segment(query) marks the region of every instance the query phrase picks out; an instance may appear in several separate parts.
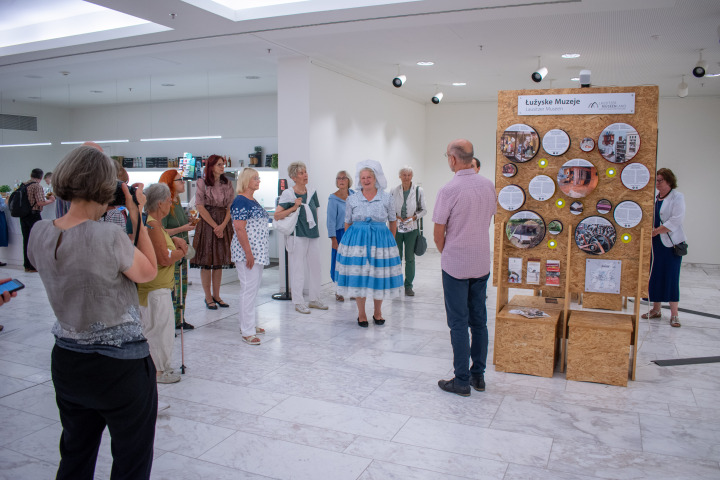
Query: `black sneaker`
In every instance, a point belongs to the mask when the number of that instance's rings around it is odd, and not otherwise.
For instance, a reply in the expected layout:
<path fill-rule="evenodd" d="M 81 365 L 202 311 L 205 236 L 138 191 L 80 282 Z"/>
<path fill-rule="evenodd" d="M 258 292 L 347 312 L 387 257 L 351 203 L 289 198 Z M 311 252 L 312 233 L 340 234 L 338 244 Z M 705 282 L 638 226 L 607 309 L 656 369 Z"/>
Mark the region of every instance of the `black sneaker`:
<path fill-rule="evenodd" d="M 405 295 L 408 296 L 414 296 L 415 294 L 412 288 L 410 287 L 406 287 L 405 290 Z"/>
<path fill-rule="evenodd" d="M 182 327 L 185 330 L 191 330 L 195 328 L 194 326 L 186 322 L 183 322 L 182 325 Z M 181 326 L 181 325 L 177 324 L 175 328 L 180 330 Z"/>
<path fill-rule="evenodd" d="M 470 396 L 471 390 L 469 385 L 464 387 L 456 386 L 453 379 L 449 380 L 438 380 L 438 387 L 447 392 L 456 394 L 465 397 Z"/>
<path fill-rule="evenodd" d="M 484 376 L 482 375 L 480 376 L 471 376 L 471 386 L 477 391 L 485 391 L 485 385 Z"/>

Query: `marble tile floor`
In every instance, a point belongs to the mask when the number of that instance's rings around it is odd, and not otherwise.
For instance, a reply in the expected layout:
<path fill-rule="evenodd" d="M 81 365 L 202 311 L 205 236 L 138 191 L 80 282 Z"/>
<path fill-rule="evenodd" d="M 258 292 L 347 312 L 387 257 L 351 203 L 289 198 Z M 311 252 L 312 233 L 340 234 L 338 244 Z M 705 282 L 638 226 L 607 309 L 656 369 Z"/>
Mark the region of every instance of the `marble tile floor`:
<path fill-rule="evenodd" d="M 323 299 L 331 309 L 304 315 L 295 312 L 291 303 L 271 300 L 270 295 L 278 291 L 278 268 L 266 269 L 257 303 L 258 323 L 268 330 L 260 347 L 242 343 L 237 324 L 238 282 L 223 286 L 222 297 L 232 307 L 213 311 L 205 309 L 197 271 L 188 295 L 187 320 L 198 328 L 183 335 L 186 373 L 179 384 L 159 386 L 160 399 L 172 406 L 158 417 L 152 479 L 327 479 L 331 480 L 450 479 L 720 479 L 720 363 L 658 368 L 651 360 L 720 355 L 720 319 L 681 313 L 682 329 L 670 328 L 666 310 L 662 320 L 643 320 L 640 327 L 637 379 L 626 388 L 565 380 L 564 373 L 547 378 L 496 372 L 491 364 L 486 373 L 487 391 L 464 398 L 439 391 L 436 380 L 452 377 L 452 355 L 443 304 L 439 255 L 430 251 L 417 261 L 416 296 L 387 301 L 382 308 L 387 322 L 383 327 L 357 328 L 355 302 L 335 303 L 331 284 L 323 287 Z M 61 430 L 49 371 L 53 316 L 39 277 L 11 267 L 0 268 L 0 278 L 15 276 L 28 286 L 0 312 L 0 403 L 0 479 L 27 480 L 54 478 L 59 456 L 57 444 Z M 682 307 L 716 314 L 720 301 L 720 267 L 688 265 L 682 269 Z M 96 479 L 108 479 L 111 465 L 110 440 L 106 433 L 97 460 Z M 490 287 L 488 300 L 491 362 L 496 288 Z M 174 364 L 181 366 L 180 337 L 176 339 Z"/>

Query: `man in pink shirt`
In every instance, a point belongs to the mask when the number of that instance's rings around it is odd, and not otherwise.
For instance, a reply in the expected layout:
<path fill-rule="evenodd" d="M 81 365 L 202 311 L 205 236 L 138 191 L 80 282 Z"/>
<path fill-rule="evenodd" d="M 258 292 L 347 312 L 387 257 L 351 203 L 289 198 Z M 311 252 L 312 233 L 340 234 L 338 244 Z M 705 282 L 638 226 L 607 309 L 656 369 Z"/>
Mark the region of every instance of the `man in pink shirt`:
<path fill-rule="evenodd" d="M 484 375 L 488 346 L 486 295 L 487 282 L 490 274 L 490 245 L 489 228 L 492 217 L 496 212 L 496 198 L 494 184 L 484 177 L 476 174 L 472 162 L 474 153 L 473 146 L 468 140 L 460 139 L 450 143 L 447 148 L 448 165 L 456 176 L 438 192 L 433 215 L 435 244 L 441 253 L 441 264 L 446 313 L 454 355 L 454 378 L 450 380 L 441 380 L 437 383 L 442 390 L 464 396 L 469 396 L 471 392 L 470 385 L 478 391 L 485 391 Z M 468 327 L 473 335 L 471 343 Z M 472 358 L 472 367 L 467 366 Z"/>

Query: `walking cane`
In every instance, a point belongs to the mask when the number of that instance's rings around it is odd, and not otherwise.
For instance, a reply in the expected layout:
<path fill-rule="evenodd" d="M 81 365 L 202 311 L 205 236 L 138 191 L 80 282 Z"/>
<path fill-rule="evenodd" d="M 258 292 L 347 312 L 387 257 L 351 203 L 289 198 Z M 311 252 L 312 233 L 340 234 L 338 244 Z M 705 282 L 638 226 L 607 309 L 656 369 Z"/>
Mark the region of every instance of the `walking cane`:
<path fill-rule="evenodd" d="M 180 316 L 181 322 L 180 326 L 181 340 L 181 374 L 185 374 L 184 355 L 184 334 L 183 336 L 184 328 L 184 300 L 182 292 L 183 289 L 182 284 L 183 269 L 185 261 L 185 258 L 183 257 L 180 264 L 180 269 L 179 273 L 180 277 L 179 288 L 179 294 Z"/>

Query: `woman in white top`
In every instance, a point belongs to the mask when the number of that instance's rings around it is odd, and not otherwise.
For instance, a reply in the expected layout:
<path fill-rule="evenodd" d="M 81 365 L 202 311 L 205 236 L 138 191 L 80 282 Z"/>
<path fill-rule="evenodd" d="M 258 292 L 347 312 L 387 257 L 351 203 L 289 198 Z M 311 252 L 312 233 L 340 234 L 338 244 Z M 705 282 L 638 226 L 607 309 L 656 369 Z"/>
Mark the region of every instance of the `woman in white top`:
<path fill-rule="evenodd" d="M 413 284 L 415 273 L 415 244 L 420 233 L 419 226 L 419 220 L 427 213 L 423 189 L 412 182 L 414 172 L 410 166 L 405 166 L 399 171 L 400 185 L 393 189 L 392 194 L 394 202 L 397 221 L 397 232 L 395 236 L 401 259 L 405 251 L 405 272 L 404 283 L 405 295 L 414 297 Z"/>
<path fill-rule="evenodd" d="M 641 318 L 661 318 L 661 302 L 669 302 L 671 311 L 670 324 L 674 327 L 681 327 L 678 315 L 679 295 L 679 278 L 682 257 L 674 254 L 674 245 L 685 242 L 686 238 L 682 226 L 685 214 L 685 204 L 683 194 L 677 191 L 677 180 L 671 169 L 663 168 L 657 171 L 656 186 L 658 193 L 655 204 L 654 225 L 652 232 L 652 262 L 649 286 L 649 299 L 653 304 L 653 308 Z"/>

